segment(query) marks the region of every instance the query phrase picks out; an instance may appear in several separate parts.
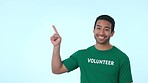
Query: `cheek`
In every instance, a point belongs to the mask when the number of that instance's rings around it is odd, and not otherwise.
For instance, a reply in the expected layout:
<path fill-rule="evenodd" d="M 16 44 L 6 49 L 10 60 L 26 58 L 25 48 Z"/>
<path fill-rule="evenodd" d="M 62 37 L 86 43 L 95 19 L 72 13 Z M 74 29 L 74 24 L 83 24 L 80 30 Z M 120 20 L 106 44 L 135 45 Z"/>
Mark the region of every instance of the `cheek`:
<path fill-rule="evenodd" d="M 105 34 L 107 38 L 112 37 L 112 34 L 109 32 L 105 33 Z"/>
<path fill-rule="evenodd" d="M 113 31 L 110 35 L 111 38 L 114 34 L 114 33 Z"/>
<path fill-rule="evenodd" d="M 94 29 L 93 32 L 94 35 L 97 33 Z"/>

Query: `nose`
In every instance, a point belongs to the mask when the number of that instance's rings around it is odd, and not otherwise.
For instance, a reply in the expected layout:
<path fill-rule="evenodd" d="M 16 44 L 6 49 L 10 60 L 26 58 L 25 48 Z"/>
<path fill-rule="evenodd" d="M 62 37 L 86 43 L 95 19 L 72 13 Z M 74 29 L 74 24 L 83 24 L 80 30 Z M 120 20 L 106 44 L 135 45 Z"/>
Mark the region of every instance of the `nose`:
<path fill-rule="evenodd" d="M 103 35 L 104 34 L 104 30 L 102 28 L 99 32 L 100 35 Z"/>

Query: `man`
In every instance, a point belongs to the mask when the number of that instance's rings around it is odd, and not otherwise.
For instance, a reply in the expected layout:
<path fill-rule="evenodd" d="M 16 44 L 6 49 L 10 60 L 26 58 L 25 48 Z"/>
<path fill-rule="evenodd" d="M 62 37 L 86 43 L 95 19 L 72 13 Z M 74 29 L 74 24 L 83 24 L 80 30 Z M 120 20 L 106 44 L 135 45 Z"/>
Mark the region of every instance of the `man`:
<path fill-rule="evenodd" d="M 51 41 L 54 46 L 53 50 L 52 63 L 52 72 L 56 74 L 60 74 L 62 73 L 69 72 L 79 67 L 81 72 L 81 83 L 129 83 L 133 82 L 131 73 L 130 62 L 128 56 L 116 47 L 110 44 L 110 38 L 114 35 L 114 31 L 115 23 L 114 19 L 108 15 L 102 15 L 98 17 L 97 17 L 96 21 L 95 21 L 93 33 L 94 33 L 94 37 L 96 40 L 96 41 L 95 45 L 91 46 L 86 49 L 82 50 L 79 50 L 73 54 L 67 59 L 66 59 L 63 61 L 61 61 L 60 52 L 60 48 L 61 38 L 58 32 L 55 27 L 54 25 L 53 28 L 55 32 L 55 34 L 51 37 Z"/>

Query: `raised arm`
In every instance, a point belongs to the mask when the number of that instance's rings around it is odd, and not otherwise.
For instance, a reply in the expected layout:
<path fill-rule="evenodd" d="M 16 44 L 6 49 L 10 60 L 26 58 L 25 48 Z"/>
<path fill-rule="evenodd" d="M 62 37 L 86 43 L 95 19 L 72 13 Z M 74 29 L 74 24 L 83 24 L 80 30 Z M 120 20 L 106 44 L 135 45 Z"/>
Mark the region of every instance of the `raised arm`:
<path fill-rule="evenodd" d="M 62 40 L 57 30 L 53 24 L 52 28 L 53 27 L 55 34 L 53 36 L 52 35 L 50 39 L 52 44 L 53 44 L 53 49 L 52 62 L 52 72 L 55 74 L 60 74 L 68 71 L 66 67 L 65 68 L 64 63 L 63 65 L 61 60 L 60 53 L 60 48 L 61 40 Z"/>

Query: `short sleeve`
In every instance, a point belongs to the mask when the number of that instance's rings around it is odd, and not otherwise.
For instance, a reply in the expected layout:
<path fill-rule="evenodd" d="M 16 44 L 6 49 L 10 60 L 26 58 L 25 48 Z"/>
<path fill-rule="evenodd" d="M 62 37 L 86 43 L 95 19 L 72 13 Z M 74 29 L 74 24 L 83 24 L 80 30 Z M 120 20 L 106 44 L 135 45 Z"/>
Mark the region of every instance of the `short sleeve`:
<path fill-rule="evenodd" d="M 68 70 L 68 72 L 69 72 L 77 68 L 78 68 L 78 62 L 77 57 L 79 53 L 77 52 L 79 51 L 76 52 L 73 54 L 68 58 L 63 61 L 63 63 Z"/>
<path fill-rule="evenodd" d="M 128 57 L 124 57 L 121 62 L 120 64 L 119 77 L 119 83 L 122 83 L 133 82 L 131 71 L 130 62 Z"/>

